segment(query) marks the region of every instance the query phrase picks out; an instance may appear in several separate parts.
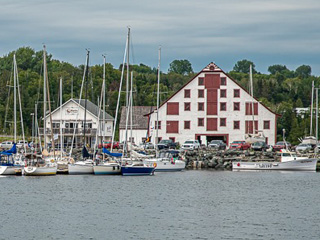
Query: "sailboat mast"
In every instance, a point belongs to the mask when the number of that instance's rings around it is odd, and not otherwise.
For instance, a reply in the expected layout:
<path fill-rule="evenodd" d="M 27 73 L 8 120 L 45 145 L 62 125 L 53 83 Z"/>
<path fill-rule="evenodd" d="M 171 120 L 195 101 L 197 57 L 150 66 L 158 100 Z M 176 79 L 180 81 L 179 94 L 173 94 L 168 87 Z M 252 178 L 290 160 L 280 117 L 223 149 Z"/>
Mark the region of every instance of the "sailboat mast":
<path fill-rule="evenodd" d="M 133 130 L 133 72 L 131 72 L 131 76 L 130 97 L 130 102 L 129 100 L 130 104 L 130 136 L 131 142 L 130 140 L 131 145 L 131 149 L 132 151 L 133 143 L 133 134 L 132 136 Z M 132 160 L 132 155 L 130 152 L 130 160 Z"/>
<path fill-rule="evenodd" d="M 60 79 L 60 157 L 62 161 L 63 142 L 63 138 L 62 127 L 62 103 L 63 105 L 62 96 L 62 76 Z"/>
<path fill-rule="evenodd" d="M 128 116 L 129 106 L 129 54 L 130 36 L 130 28 L 128 27 L 127 45 L 127 70 L 126 87 L 126 116 Z M 127 144 L 128 139 L 128 135 L 127 130 L 128 132 L 128 127 L 126 123 L 125 133 L 124 150 L 124 156 L 127 156 L 128 146 L 128 142 Z"/>
<path fill-rule="evenodd" d="M 83 136 L 84 140 L 84 144 L 86 147 L 86 133 L 85 135 L 86 129 L 86 117 L 87 101 L 88 85 L 88 80 L 89 64 L 89 55 L 90 51 L 88 49 L 87 52 L 87 60 L 86 67 L 87 65 L 86 70 L 86 79 L 85 96 L 85 104 L 84 121 L 84 131 Z M 79 103 L 80 105 L 80 102 Z"/>
<path fill-rule="evenodd" d="M 250 76 L 250 80 L 251 96 L 251 108 L 253 124 L 253 134 L 255 134 L 255 129 L 256 131 L 255 126 L 254 112 L 254 108 L 253 91 L 253 86 L 252 71 L 252 66 L 250 63 L 250 70 L 249 72 Z"/>
<path fill-rule="evenodd" d="M 158 68 L 158 74 L 157 91 L 157 110 L 156 119 L 157 117 L 156 124 L 156 131 L 155 144 L 156 154 L 156 158 L 158 155 L 158 146 L 157 148 L 158 140 L 158 136 L 159 120 L 159 113 L 160 97 L 160 72 L 161 56 L 161 47 L 159 47 L 159 51 Z"/>
<path fill-rule="evenodd" d="M 17 88 L 16 83 L 17 79 L 16 64 L 16 55 L 15 52 L 13 57 L 14 63 L 14 142 L 17 143 L 17 117 L 16 110 L 17 112 L 16 103 L 16 86 Z"/>
<path fill-rule="evenodd" d="M 105 111 L 106 99 L 105 97 L 106 93 L 105 76 L 106 68 L 105 70 L 106 61 L 106 57 L 107 56 L 103 55 L 103 60 L 104 58 L 103 65 L 103 115 L 102 132 L 103 130 L 102 137 L 102 147 L 105 140 L 105 132 L 106 128 L 105 123 L 106 125 L 105 118 Z M 104 155 L 103 153 L 103 161 L 105 160 Z"/>
<path fill-rule="evenodd" d="M 319 88 L 316 88 L 316 140 L 317 142 L 315 143 L 318 143 L 318 115 L 319 111 L 318 102 L 318 94 Z"/>
<path fill-rule="evenodd" d="M 312 136 L 313 120 L 313 106 L 314 90 L 314 81 L 312 81 L 312 86 L 311 99 L 310 114 L 311 114 L 310 119 L 310 136 Z"/>
<path fill-rule="evenodd" d="M 43 93 L 43 125 L 44 143 L 44 149 L 47 149 L 46 132 L 46 99 L 46 70 L 47 72 L 46 67 L 46 47 L 44 44 L 43 49 L 43 72 L 44 76 Z"/>

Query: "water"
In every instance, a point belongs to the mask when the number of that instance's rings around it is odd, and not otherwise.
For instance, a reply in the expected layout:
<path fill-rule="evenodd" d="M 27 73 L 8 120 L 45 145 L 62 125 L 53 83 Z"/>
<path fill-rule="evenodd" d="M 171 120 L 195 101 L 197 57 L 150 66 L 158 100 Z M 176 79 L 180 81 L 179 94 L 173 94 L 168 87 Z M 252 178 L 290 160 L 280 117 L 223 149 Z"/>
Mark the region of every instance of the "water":
<path fill-rule="evenodd" d="M 319 239 L 320 233 L 319 225 L 320 221 L 320 193 L 319 189 L 320 181 L 320 174 L 307 172 L 240 172 L 199 170 L 173 173 L 157 173 L 153 176 L 137 177 L 109 176 L 78 176 L 60 175 L 48 177 L 1 177 L 0 218 L 0 239 Z"/>

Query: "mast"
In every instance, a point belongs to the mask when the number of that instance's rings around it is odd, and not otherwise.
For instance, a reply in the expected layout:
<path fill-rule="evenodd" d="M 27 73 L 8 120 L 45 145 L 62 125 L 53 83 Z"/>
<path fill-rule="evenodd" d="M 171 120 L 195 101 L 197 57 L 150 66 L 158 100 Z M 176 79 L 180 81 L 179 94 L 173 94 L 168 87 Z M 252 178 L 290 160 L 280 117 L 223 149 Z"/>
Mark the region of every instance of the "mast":
<path fill-rule="evenodd" d="M 105 76 L 106 71 L 105 67 L 106 63 L 106 57 L 107 56 L 103 55 L 103 60 L 104 58 L 103 65 L 103 115 L 102 132 L 103 130 L 102 137 L 102 147 L 105 140 L 105 132 L 106 128 L 105 123 L 106 125 L 105 120 L 105 111 L 106 99 L 105 97 L 106 93 Z M 103 155 L 103 161 L 105 160 L 104 153 Z"/>
<path fill-rule="evenodd" d="M 250 80 L 251 96 L 251 102 L 252 100 L 251 105 L 252 118 L 253 122 L 253 134 L 255 134 L 255 126 L 254 111 L 254 102 L 253 98 L 254 100 L 253 95 L 253 86 L 252 71 L 252 66 L 250 63 Z"/>
<path fill-rule="evenodd" d="M 86 133 L 85 135 L 86 129 L 86 117 L 87 101 L 88 85 L 88 76 L 89 68 L 88 70 L 89 66 L 89 54 L 90 52 L 87 48 L 87 60 L 86 67 L 87 65 L 86 70 L 86 79 L 85 96 L 85 104 L 84 121 L 84 131 L 83 135 L 84 141 L 84 146 L 86 146 Z M 80 105 L 80 102 L 79 103 Z"/>
<path fill-rule="evenodd" d="M 133 72 L 131 72 L 131 82 L 130 86 L 131 84 L 130 91 L 130 111 L 129 109 L 130 113 L 130 139 L 131 139 L 130 141 L 131 147 L 130 151 L 133 151 L 132 150 L 133 146 L 133 134 L 132 136 L 133 128 Z M 132 160 L 132 156 L 131 152 L 130 153 L 130 160 Z"/>
<path fill-rule="evenodd" d="M 46 47 L 44 44 L 43 49 L 43 63 L 44 67 L 43 71 L 44 75 L 43 94 L 43 124 L 44 142 L 44 149 L 47 149 L 46 134 L 46 118 L 45 120 L 46 114 L 46 70 L 47 72 L 46 67 Z"/>
<path fill-rule="evenodd" d="M 314 81 L 312 81 L 312 90 L 311 97 L 311 101 L 310 114 L 311 112 L 310 121 L 310 136 L 312 136 L 313 120 L 313 106 L 314 90 Z"/>
<path fill-rule="evenodd" d="M 156 119 L 157 117 L 156 126 L 156 134 L 154 146 L 156 151 L 156 158 L 158 155 L 158 146 L 157 148 L 158 140 L 158 136 L 159 120 L 159 113 L 160 97 L 160 72 L 161 56 L 161 47 L 159 47 L 159 51 L 158 68 L 158 74 L 157 91 L 157 110 Z"/>
<path fill-rule="evenodd" d="M 126 116 L 128 116 L 129 110 L 129 54 L 130 36 L 130 27 L 128 27 L 127 45 L 127 70 L 126 87 Z M 127 156 L 128 146 L 127 139 L 128 141 L 128 132 L 127 134 L 128 128 L 127 124 L 126 123 L 125 132 L 124 149 L 124 156 Z"/>
<path fill-rule="evenodd" d="M 318 142 L 318 115 L 319 111 L 318 102 L 318 94 L 319 88 L 316 88 L 316 145 Z M 316 148 L 317 150 L 317 147 Z"/>
<path fill-rule="evenodd" d="M 62 127 L 62 102 L 63 104 L 62 97 L 62 77 L 60 77 L 60 157 L 62 161 L 63 142 L 63 138 Z"/>
<path fill-rule="evenodd" d="M 113 144 L 115 136 L 116 127 L 117 123 L 118 114 L 120 102 L 120 98 L 122 90 L 122 87 L 124 75 L 125 62 L 127 51 L 128 45 L 128 41 L 126 41 L 125 51 L 124 54 L 122 68 L 120 81 L 118 97 L 117 102 L 116 112 L 115 115 L 113 128 L 112 135 L 111 147 L 110 152 L 114 151 L 113 150 Z"/>
<path fill-rule="evenodd" d="M 16 103 L 16 83 L 17 79 L 16 64 L 16 55 L 15 52 L 13 57 L 14 63 L 14 142 L 17 143 L 17 117 L 16 110 L 17 112 Z"/>

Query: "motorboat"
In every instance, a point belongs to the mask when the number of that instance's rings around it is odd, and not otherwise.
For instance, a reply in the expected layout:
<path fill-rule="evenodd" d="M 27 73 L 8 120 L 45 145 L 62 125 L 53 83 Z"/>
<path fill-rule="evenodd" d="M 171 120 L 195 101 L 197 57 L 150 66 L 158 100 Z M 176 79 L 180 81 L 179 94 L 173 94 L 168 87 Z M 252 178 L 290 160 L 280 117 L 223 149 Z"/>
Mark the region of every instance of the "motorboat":
<path fill-rule="evenodd" d="M 126 165 L 121 166 L 121 174 L 124 176 L 136 176 L 149 175 L 153 175 L 156 167 L 147 165 L 142 162 L 134 162 L 134 163 Z"/>

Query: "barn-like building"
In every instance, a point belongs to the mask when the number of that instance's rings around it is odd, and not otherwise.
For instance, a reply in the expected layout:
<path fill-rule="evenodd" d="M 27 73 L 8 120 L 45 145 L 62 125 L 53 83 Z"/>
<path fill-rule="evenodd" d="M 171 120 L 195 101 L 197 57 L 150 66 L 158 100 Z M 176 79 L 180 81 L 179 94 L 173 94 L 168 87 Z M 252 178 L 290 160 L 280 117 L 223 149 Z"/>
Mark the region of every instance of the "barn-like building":
<path fill-rule="evenodd" d="M 278 115 L 260 102 L 256 98 L 252 98 L 250 94 L 234 80 L 214 63 L 211 63 L 201 71 L 172 96 L 163 103 L 159 108 L 158 141 L 162 139 L 171 139 L 182 144 L 187 140 L 194 139 L 200 140 L 202 144 L 206 144 L 212 140 L 217 139 L 223 140 L 229 145 L 232 141 L 241 140 L 245 140 L 245 135 L 256 130 L 262 131 L 265 135 L 267 144 L 273 145 L 276 141 L 276 126 Z M 149 114 L 150 121 L 149 134 L 152 135 L 153 142 L 155 142 L 156 114 L 156 110 Z"/>

